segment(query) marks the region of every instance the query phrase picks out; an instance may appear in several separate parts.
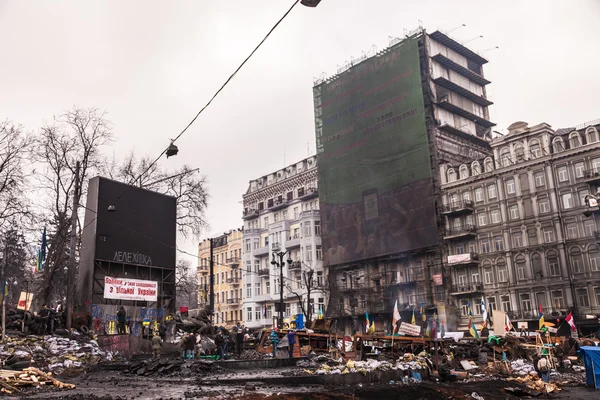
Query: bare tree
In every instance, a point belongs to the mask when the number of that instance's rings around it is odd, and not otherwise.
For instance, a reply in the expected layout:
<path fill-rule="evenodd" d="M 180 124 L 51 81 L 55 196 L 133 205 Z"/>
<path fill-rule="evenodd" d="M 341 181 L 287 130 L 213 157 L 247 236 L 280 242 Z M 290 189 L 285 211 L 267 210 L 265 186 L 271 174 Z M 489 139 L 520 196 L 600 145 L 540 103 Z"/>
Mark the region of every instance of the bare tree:
<path fill-rule="evenodd" d="M 177 306 L 185 305 L 192 309 L 197 307 L 197 293 L 198 295 L 197 278 L 195 272 L 191 267 L 191 263 L 187 260 L 179 259 L 176 264 L 176 290 Z"/>
<path fill-rule="evenodd" d="M 179 169 L 168 173 L 160 168 L 157 163 L 151 163 L 155 160 L 146 157 L 139 159 L 131 152 L 116 171 L 105 172 L 110 176 L 127 183 L 133 183 L 144 188 L 175 197 L 177 206 L 177 222 L 178 230 L 185 238 L 192 237 L 198 238 L 207 226 L 206 222 L 205 213 L 209 196 L 208 196 L 206 177 L 197 174 L 198 170 L 185 165 Z"/>
<path fill-rule="evenodd" d="M 87 191 L 87 181 L 91 175 L 98 172 L 103 161 L 100 149 L 112 141 L 113 134 L 105 114 L 93 108 L 89 109 L 75 108 L 54 119 L 53 123 L 45 125 L 36 140 L 36 157 L 43 169 L 42 173 L 38 174 L 40 186 L 50 200 L 45 206 L 47 211 L 48 235 L 48 249 L 44 272 L 44 280 L 39 295 L 39 300 L 44 303 L 49 302 L 56 284 L 57 272 L 66 271 L 69 261 L 69 251 L 70 218 L 76 179 L 75 172 L 76 163 L 80 161 L 80 170 L 78 178 L 82 188 L 74 199 L 78 204 Z M 78 232 L 82 224 L 78 224 Z"/>
<path fill-rule="evenodd" d="M 305 325 L 309 327 L 313 319 L 313 315 L 319 311 L 314 309 L 314 302 L 311 302 L 311 296 L 315 293 L 325 293 L 326 289 L 324 285 L 319 283 L 316 279 L 316 272 L 314 268 L 305 264 L 303 265 L 307 268 L 301 272 L 300 281 L 297 281 L 289 279 L 285 279 L 285 284 L 289 292 L 296 296 L 301 307 L 301 311 L 305 317 Z M 306 287 L 306 291 L 304 295 L 298 290 Z M 296 288 L 293 287 L 295 282 Z"/>
<path fill-rule="evenodd" d="M 24 134 L 21 126 L 17 126 L 9 121 L 0 121 L 0 230 L 4 230 L 10 225 L 14 228 L 14 224 L 20 222 L 21 218 L 30 214 L 30 210 L 29 203 L 25 194 L 26 175 L 25 171 L 25 164 L 30 162 L 28 158 L 32 140 L 29 136 Z"/>

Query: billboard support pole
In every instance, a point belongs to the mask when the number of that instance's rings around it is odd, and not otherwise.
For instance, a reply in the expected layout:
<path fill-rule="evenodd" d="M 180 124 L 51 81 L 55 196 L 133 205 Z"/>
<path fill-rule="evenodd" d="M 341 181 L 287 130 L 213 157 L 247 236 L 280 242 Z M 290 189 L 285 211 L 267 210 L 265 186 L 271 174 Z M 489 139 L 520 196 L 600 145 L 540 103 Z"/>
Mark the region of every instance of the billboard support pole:
<path fill-rule="evenodd" d="M 75 257 L 77 221 L 79 190 L 79 184 L 80 162 L 77 160 L 75 172 L 75 187 L 73 197 L 73 207 L 71 219 L 70 256 L 70 264 L 68 269 L 67 298 L 67 314 L 66 329 L 70 332 L 72 326 L 73 304 L 73 290 L 74 276 L 76 265 Z"/>
<path fill-rule="evenodd" d="M 210 312 L 211 317 L 210 317 L 213 322 L 214 312 L 214 249 L 213 240 L 214 239 L 210 238 L 210 248 L 209 269 L 210 267 L 209 274 L 210 278 L 209 297 Z"/>

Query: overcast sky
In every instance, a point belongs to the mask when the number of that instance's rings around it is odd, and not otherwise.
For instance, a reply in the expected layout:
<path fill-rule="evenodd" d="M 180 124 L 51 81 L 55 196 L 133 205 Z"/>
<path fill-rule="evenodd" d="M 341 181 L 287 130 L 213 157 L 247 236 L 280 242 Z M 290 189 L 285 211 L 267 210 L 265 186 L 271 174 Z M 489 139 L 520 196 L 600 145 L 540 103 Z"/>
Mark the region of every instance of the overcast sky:
<path fill-rule="evenodd" d="M 297 7 L 224 91 L 178 142 L 180 156 L 159 161 L 166 170 L 185 164 L 198 168 L 208 177 L 211 199 L 208 214 L 211 229 L 207 236 L 241 226 L 241 200 L 249 181 L 315 152 L 312 91 L 313 77 L 335 74 L 338 66 L 376 45 L 379 51 L 388 45 L 388 38 L 418 27 L 420 20 L 426 29 L 448 31 L 466 23 L 449 35 L 462 42 L 483 36 L 466 44 L 490 60 L 484 74 L 493 82 L 488 87 L 488 97 L 496 103 L 490 110 L 499 130 L 520 119 L 534 124 L 544 121 L 557 128 L 575 125 L 600 117 L 597 98 L 600 91 L 600 0 L 510 0 L 496 1 L 466 0 L 323 0 L 317 8 Z M 293 0 L 97 1 L 52 1 L 0 0 L 0 119 L 9 119 L 34 132 L 54 115 L 73 107 L 96 107 L 107 111 L 117 138 L 113 151 L 121 157 L 134 148 L 137 154 L 155 156 L 175 137 L 280 17 L 292 5 Z M 195 252 L 194 242 L 180 244 L 189 251 Z"/>

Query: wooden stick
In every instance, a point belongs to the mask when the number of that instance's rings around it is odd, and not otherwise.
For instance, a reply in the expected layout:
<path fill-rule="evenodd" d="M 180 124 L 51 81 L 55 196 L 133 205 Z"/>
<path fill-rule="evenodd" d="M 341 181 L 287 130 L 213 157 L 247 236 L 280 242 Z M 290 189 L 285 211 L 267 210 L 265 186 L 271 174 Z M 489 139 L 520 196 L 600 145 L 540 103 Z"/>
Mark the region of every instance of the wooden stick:
<path fill-rule="evenodd" d="M 15 391 L 20 392 L 21 390 L 16 387 L 15 387 L 8 383 L 1 380 L 0 381 L 0 386 L 9 391 L 9 394 Z"/>
<path fill-rule="evenodd" d="M 32 367 L 22 370 L 25 372 L 36 374 L 45 379 L 51 381 L 54 386 L 60 388 L 74 389 L 76 385 L 61 382 L 40 370 L 36 368 Z"/>

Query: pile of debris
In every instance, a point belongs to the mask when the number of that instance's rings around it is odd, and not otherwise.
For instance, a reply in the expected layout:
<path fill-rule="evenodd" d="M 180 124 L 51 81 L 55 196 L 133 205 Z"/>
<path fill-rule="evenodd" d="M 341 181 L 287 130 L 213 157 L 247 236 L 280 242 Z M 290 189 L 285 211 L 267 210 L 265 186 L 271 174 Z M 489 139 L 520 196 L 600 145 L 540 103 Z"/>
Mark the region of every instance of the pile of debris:
<path fill-rule="evenodd" d="M 200 360 L 191 361 L 186 361 L 178 359 L 172 359 L 162 358 L 158 360 L 150 360 L 137 363 L 130 367 L 126 374 L 134 374 L 140 376 L 151 376 L 155 375 L 166 376 L 178 376 L 183 378 L 201 375 L 207 375 L 220 369 L 220 368 L 210 361 Z"/>
<path fill-rule="evenodd" d="M 541 393 L 549 394 L 550 393 L 557 392 L 561 390 L 556 384 L 549 382 L 545 382 L 538 377 L 532 375 L 528 375 L 524 377 L 510 378 L 506 379 L 509 381 L 514 381 L 524 385 L 531 390 Z"/>
<path fill-rule="evenodd" d="M 55 387 L 62 389 L 74 389 L 76 385 L 64 383 L 52 377 L 52 373 L 46 373 L 36 368 L 27 368 L 22 371 L 18 372 L 4 370 L 0 371 L 0 393 L 14 394 L 22 392 L 23 388 L 30 387 L 48 386 L 52 385 Z"/>
<path fill-rule="evenodd" d="M 101 349 L 96 341 L 85 335 L 75 334 L 74 339 L 58 336 L 37 336 L 31 335 L 24 337 L 7 337 L 7 342 L 0 345 L 0 358 L 4 359 L 3 369 L 20 370 L 34 366 L 44 370 L 52 371 L 60 376 L 66 369 L 80 369 L 103 362 L 115 359 L 119 355 Z"/>

